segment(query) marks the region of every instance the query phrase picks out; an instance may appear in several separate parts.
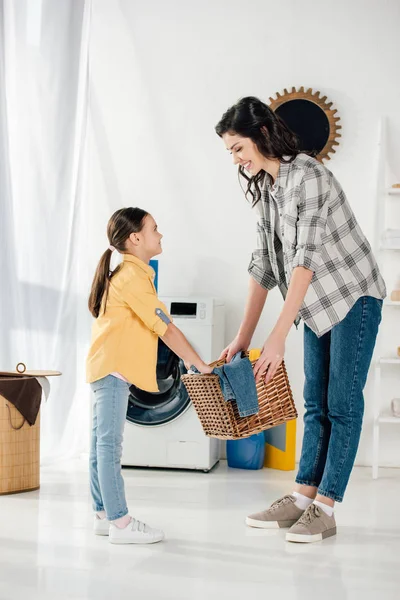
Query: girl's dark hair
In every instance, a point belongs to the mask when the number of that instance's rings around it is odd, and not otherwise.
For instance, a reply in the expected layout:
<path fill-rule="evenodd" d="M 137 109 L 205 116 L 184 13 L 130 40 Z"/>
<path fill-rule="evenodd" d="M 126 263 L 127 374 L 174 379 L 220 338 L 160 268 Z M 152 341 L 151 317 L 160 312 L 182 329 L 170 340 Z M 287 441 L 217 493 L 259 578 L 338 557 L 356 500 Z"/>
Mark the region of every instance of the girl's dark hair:
<path fill-rule="evenodd" d="M 135 232 L 138 233 L 143 229 L 145 217 L 149 215 L 146 211 L 136 207 L 122 208 L 113 214 L 110 219 L 107 226 L 107 233 L 109 244 L 121 253 L 126 251 L 125 244 L 131 233 Z M 88 306 L 91 313 L 96 319 L 99 315 L 104 297 L 104 311 L 106 305 L 110 279 L 120 270 L 121 264 L 110 274 L 110 264 L 112 251 L 108 248 L 103 254 L 100 260 L 95 273 L 88 302 Z"/>
<path fill-rule="evenodd" d="M 244 97 L 225 112 L 215 129 L 217 134 L 221 137 L 226 133 L 239 135 L 251 139 L 256 145 L 259 152 L 267 158 L 278 159 L 282 162 L 292 162 L 301 151 L 298 145 L 298 141 L 295 135 L 286 125 L 283 120 L 264 103 L 256 97 Z M 252 207 L 260 200 L 261 196 L 260 184 L 268 174 L 263 170 L 253 177 L 249 177 L 242 166 L 239 166 L 238 173 L 239 180 L 241 184 L 241 177 L 247 181 L 247 188 L 244 194 L 248 200 L 251 195 Z"/>

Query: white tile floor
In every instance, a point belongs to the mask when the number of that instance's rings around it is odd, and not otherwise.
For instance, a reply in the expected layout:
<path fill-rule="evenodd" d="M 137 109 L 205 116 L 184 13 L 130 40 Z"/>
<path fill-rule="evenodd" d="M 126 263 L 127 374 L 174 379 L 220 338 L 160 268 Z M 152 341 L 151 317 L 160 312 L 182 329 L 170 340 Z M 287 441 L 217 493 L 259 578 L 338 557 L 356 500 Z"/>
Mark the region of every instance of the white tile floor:
<path fill-rule="evenodd" d="M 285 543 L 283 531 L 260 531 L 246 528 L 243 523 L 246 514 L 265 507 L 272 501 L 292 489 L 293 474 L 268 470 L 258 471 L 230 470 L 223 461 L 209 474 L 171 471 L 123 470 L 132 514 L 166 530 L 167 541 L 153 546 L 112 546 L 105 538 L 93 536 L 86 462 L 77 460 L 42 469 L 41 491 L 0 497 L 0 599 L 49 600 L 75 599 L 188 600 L 284 599 L 389 600 L 400 599 L 400 470 L 382 468 L 380 480 L 372 481 L 370 469 L 355 468 L 345 503 L 337 508 L 338 536 L 312 546 Z"/>

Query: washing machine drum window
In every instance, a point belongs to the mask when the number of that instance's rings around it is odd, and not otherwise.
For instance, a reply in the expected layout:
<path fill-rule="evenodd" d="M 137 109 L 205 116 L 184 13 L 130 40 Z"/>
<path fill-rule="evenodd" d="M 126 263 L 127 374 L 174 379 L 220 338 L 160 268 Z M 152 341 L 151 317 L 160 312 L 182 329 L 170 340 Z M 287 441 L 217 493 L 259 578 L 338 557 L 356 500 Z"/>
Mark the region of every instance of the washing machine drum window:
<path fill-rule="evenodd" d="M 127 419 L 133 423 L 145 426 L 153 426 L 165 424 L 175 419 L 185 411 L 190 404 L 190 400 L 186 390 L 181 380 L 181 375 L 187 372 L 182 360 L 174 353 L 159 339 L 158 349 L 157 372 L 157 381 L 160 392 L 156 393 L 151 393 L 142 390 L 133 385 L 130 386 L 130 394 L 127 413 Z"/>

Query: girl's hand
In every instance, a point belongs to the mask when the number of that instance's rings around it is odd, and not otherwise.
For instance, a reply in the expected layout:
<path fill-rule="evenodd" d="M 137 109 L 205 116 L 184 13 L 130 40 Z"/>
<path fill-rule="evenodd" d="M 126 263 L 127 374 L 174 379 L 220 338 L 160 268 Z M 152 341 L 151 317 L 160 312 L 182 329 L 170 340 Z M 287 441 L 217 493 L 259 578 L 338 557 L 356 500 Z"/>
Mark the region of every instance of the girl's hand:
<path fill-rule="evenodd" d="M 266 369 L 265 383 L 268 384 L 274 376 L 283 359 L 285 351 L 285 337 L 272 333 L 265 342 L 262 352 L 254 368 L 254 374 L 257 384 L 261 379 L 262 375 Z"/>
<path fill-rule="evenodd" d="M 213 370 L 213 368 L 205 363 L 204 363 L 199 370 L 201 374 L 211 374 Z"/>
<path fill-rule="evenodd" d="M 198 365 L 193 365 L 194 366 L 196 367 L 201 374 L 211 374 L 213 370 L 214 369 L 205 363 L 201 363 Z M 189 371 L 192 365 L 190 363 L 184 362 L 186 370 Z"/>

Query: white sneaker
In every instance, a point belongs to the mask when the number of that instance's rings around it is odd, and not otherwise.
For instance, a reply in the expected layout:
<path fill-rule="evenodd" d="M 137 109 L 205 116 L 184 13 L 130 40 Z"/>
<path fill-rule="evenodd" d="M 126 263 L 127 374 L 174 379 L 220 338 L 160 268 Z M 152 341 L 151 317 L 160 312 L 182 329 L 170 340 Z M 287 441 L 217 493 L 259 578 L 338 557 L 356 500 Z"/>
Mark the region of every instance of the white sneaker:
<path fill-rule="evenodd" d="M 95 535 L 108 536 L 109 534 L 110 522 L 105 518 L 101 519 L 96 513 L 94 516 L 94 531 Z"/>
<path fill-rule="evenodd" d="M 132 518 L 131 522 L 126 527 L 122 529 L 111 523 L 110 525 L 109 542 L 115 544 L 150 544 L 162 541 L 165 536 L 162 530 L 152 528 L 142 522 Z"/>

